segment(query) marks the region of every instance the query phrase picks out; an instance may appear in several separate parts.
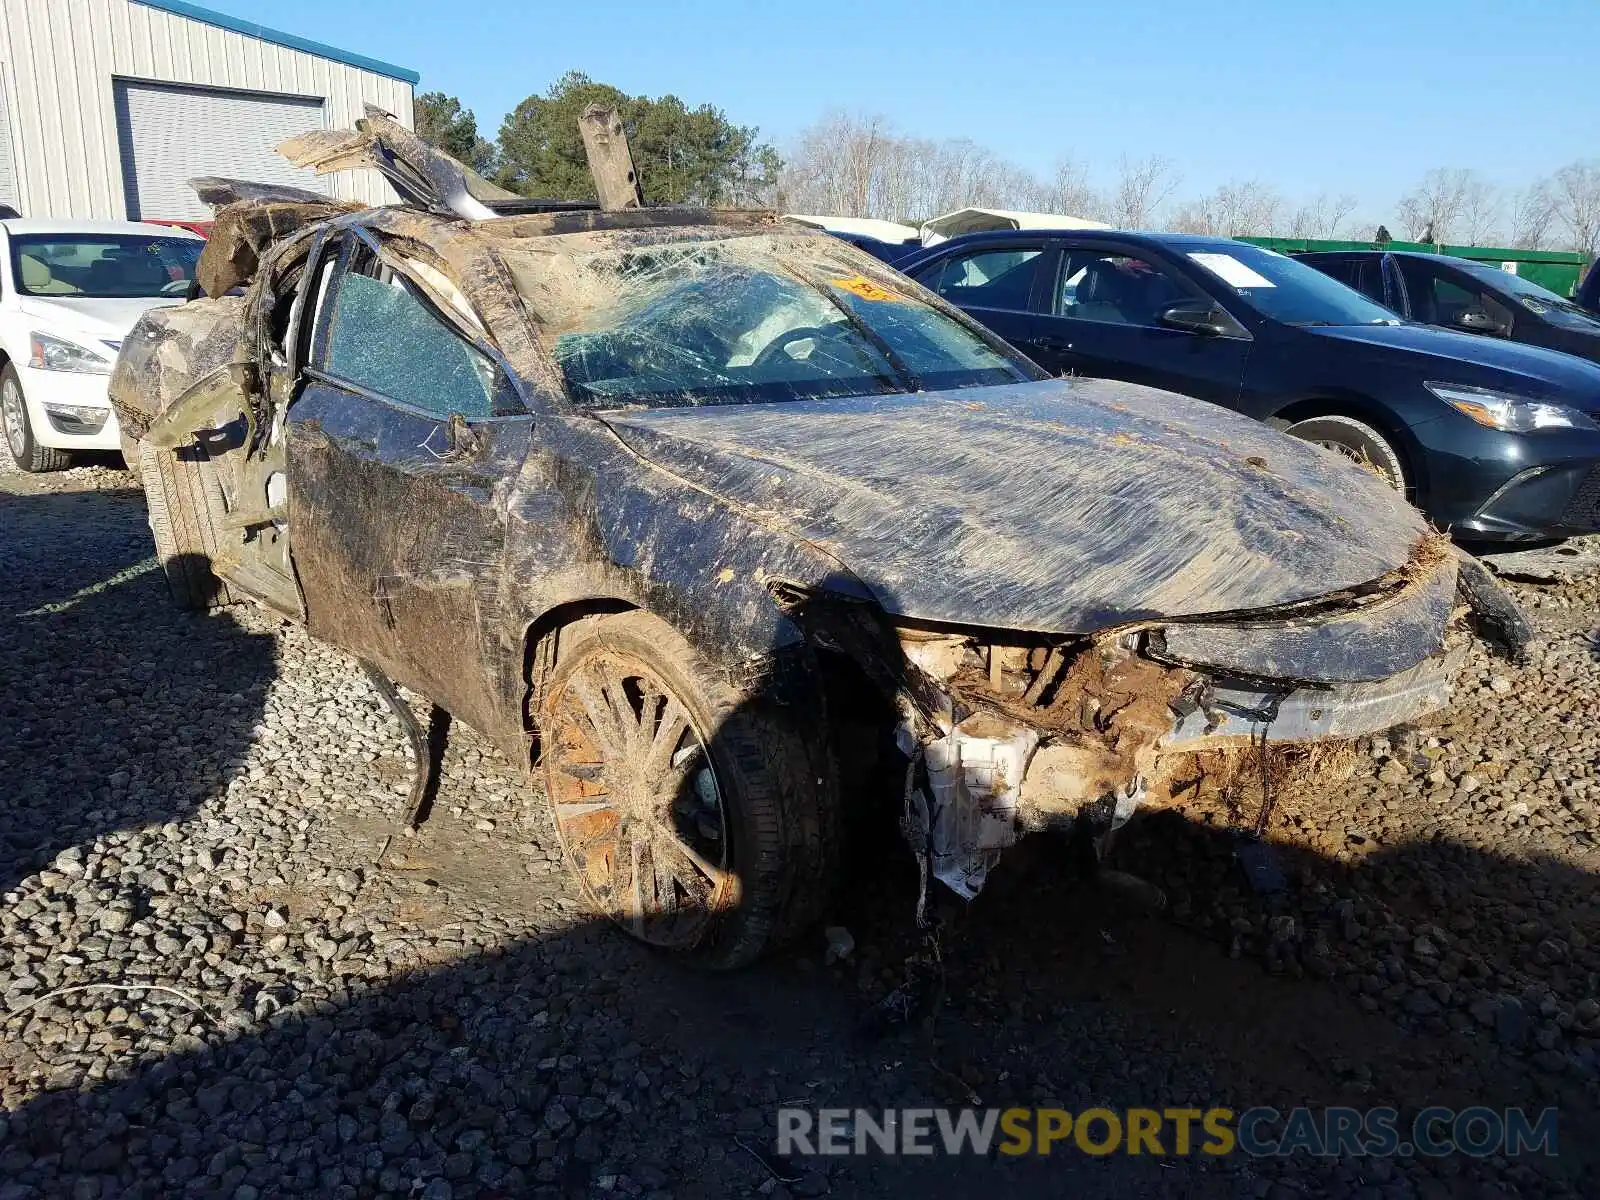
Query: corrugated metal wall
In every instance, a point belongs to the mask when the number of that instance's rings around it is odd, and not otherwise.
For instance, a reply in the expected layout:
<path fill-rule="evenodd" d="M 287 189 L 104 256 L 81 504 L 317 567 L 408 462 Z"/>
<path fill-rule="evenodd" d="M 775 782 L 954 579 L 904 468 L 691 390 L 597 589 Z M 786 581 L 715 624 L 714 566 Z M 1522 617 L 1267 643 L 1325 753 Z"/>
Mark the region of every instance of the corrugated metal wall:
<path fill-rule="evenodd" d="M 6 83 L 12 149 L 21 211 L 27 216 L 121 219 L 126 216 L 112 79 L 119 77 L 322 98 L 326 122 L 333 127 L 351 127 L 368 101 L 398 115 L 409 127 L 412 119 L 412 87 L 408 83 L 125 0 L 0 0 L 0 70 Z M 375 172 L 343 173 L 332 183 L 335 195 L 374 204 L 393 203 L 395 194 Z"/>

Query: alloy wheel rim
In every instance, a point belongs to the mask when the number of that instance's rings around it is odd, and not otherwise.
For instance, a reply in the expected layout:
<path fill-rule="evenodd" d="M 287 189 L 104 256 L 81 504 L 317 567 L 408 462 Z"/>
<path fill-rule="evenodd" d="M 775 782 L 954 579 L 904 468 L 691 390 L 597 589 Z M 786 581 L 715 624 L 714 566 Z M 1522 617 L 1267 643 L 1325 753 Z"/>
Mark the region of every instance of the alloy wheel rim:
<path fill-rule="evenodd" d="M 731 867 L 726 803 L 703 734 L 682 702 L 652 669 L 635 657 L 608 649 L 592 654 L 560 683 L 546 710 L 553 716 L 544 752 L 546 790 L 563 849 L 589 902 L 637 939 L 662 948 L 683 949 L 697 945 L 712 922 L 739 902 L 739 882 Z"/>
<path fill-rule="evenodd" d="M 24 417 L 20 391 L 14 381 L 7 379 L 0 388 L 0 414 L 3 418 L 8 446 L 14 458 L 20 460 L 24 450 Z"/>

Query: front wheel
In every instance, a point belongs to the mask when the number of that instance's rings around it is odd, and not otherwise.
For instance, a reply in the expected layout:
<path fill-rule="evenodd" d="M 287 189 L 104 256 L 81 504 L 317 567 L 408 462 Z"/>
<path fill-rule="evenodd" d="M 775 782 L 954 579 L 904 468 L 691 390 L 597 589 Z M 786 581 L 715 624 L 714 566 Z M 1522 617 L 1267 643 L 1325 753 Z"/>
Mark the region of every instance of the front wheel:
<path fill-rule="evenodd" d="M 1407 491 L 1409 480 L 1403 462 L 1398 452 L 1381 432 L 1361 421 L 1340 415 L 1328 415 L 1307 419 L 1288 425 L 1284 432 L 1341 454 L 1378 476 L 1402 493 Z"/>
<path fill-rule="evenodd" d="M 703 661 L 676 630 L 648 613 L 632 612 L 580 622 L 561 631 L 557 663 L 546 683 L 539 713 L 545 795 L 570 869 L 590 906 L 639 940 L 718 969 L 753 962 L 769 944 L 797 931 L 820 914 L 832 878 L 833 772 L 819 770 L 802 734 L 783 714 L 731 687 L 725 675 Z"/>
<path fill-rule="evenodd" d="M 13 364 L 7 363 L 0 371 L 0 419 L 3 423 L 8 448 L 18 467 L 27 472 L 45 472 L 65 469 L 70 463 L 69 453 L 61 449 L 41 445 L 36 439 L 31 427 L 18 372 Z"/>
<path fill-rule="evenodd" d="M 145 494 L 152 535 L 174 605 L 184 609 L 201 610 L 229 605 L 234 598 L 227 584 L 215 574 L 213 566 L 221 541 L 218 525 L 226 511 L 216 465 L 197 442 L 173 452 L 138 443 L 124 451 L 134 453 Z"/>

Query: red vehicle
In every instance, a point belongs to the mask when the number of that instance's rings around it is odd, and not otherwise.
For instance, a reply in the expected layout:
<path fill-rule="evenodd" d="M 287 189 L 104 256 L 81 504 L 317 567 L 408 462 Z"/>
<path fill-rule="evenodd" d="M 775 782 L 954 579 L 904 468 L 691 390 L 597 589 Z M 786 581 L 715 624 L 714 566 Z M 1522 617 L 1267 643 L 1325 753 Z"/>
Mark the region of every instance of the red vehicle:
<path fill-rule="evenodd" d="M 203 237 L 209 238 L 214 221 L 209 220 L 143 219 L 144 223 L 148 223 L 184 229 Z"/>

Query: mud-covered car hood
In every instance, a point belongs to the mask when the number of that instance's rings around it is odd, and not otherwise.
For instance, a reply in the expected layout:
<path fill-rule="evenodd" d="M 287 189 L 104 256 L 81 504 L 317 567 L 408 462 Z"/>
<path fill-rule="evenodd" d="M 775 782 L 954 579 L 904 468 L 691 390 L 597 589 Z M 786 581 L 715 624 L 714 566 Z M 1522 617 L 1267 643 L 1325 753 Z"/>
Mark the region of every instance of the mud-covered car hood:
<path fill-rule="evenodd" d="M 886 611 L 911 618 L 1067 633 L 1092 631 L 1127 621 L 1255 610 L 1296 603 L 1377 579 L 1405 565 L 1428 531 L 1419 513 L 1375 477 L 1338 457 L 1217 407 L 1149 388 L 1101 380 L 1055 380 L 945 393 L 753 405 L 614 411 L 599 415 L 637 454 L 778 530 L 816 544 L 869 587 Z"/>

